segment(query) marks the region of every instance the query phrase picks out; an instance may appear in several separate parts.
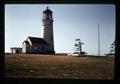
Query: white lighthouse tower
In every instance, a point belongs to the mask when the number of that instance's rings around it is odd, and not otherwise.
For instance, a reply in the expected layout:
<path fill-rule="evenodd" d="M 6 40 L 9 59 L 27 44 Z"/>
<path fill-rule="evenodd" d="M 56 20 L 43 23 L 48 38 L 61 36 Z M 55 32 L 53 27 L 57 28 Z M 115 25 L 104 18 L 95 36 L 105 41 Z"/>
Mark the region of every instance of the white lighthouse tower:
<path fill-rule="evenodd" d="M 55 53 L 54 48 L 54 41 L 53 28 L 53 24 L 52 11 L 47 7 L 48 8 L 44 11 L 43 12 L 43 38 L 49 45 L 48 49 L 49 51 L 47 52 L 52 53 L 54 54 Z"/>

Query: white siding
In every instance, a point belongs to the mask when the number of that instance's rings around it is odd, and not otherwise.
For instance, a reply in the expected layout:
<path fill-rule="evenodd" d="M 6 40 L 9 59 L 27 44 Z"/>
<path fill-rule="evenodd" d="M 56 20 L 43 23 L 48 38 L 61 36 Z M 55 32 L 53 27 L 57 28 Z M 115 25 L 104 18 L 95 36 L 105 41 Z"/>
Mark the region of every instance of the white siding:
<path fill-rule="evenodd" d="M 23 44 L 22 53 L 26 53 L 26 46 L 25 41 Z"/>
<path fill-rule="evenodd" d="M 17 50 L 13 49 L 13 53 L 16 53 L 16 51 Z"/>

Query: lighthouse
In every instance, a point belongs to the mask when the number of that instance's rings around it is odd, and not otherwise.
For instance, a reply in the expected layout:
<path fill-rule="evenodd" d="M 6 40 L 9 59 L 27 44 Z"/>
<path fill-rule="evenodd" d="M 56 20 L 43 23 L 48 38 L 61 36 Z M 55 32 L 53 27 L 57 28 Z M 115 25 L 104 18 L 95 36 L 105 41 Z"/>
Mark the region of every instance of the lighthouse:
<path fill-rule="evenodd" d="M 48 6 L 47 9 L 43 11 L 43 20 L 42 18 L 43 24 L 43 39 L 49 44 L 48 48 L 48 52 L 51 53 L 55 54 L 53 53 L 55 53 L 54 48 L 54 40 L 53 27 L 53 20 L 52 13 L 53 13 L 49 8 Z"/>

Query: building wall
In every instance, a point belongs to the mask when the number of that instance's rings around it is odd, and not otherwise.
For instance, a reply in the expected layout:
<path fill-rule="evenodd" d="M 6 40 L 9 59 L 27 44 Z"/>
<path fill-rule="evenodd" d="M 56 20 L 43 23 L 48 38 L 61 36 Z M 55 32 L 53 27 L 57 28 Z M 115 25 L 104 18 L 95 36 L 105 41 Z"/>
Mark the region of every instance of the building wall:
<path fill-rule="evenodd" d="M 22 53 L 26 53 L 26 45 L 24 41 L 22 49 Z"/>
<path fill-rule="evenodd" d="M 32 49 L 31 49 L 33 53 L 44 53 L 48 51 L 48 45 L 42 44 L 33 44 L 32 47 Z"/>
<path fill-rule="evenodd" d="M 22 53 L 31 53 L 32 52 L 31 49 L 31 45 L 30 44 L 26 44 L 25 41 L 23 44 Z"/>
<path fill-rule="evenodd" d="M 22 53 L 43 53 L 47 52 L 49 48 L 48 49 L 49 46 L 45 44 L 31 44 L 33 45 L 26 44 L 24 41 L 23 46 Z"/>
<path fill-rule="evenodd" d="M 22 48 L 20 49 L 18 49 L 18 53 L 22 53 Z"/>
<path fill-rule="evenodd" d="M 14 49 L 13 48 L 12 53 L 16 53 L 16 50 Z"/>
<path fill-rule="evenodd" d="M 50 44 L 49 50 L 54 51 L 54 41 L 53 28 L 53 20 L 45 20 L 43 21 L 44 27 L 44 31 L 43 38 L 46 42 Z"/>
<path fill-rule="evenodd" d="M 31 46 L 33 45 L 27 44 L 26 45 L 26 52 L 31 53 L 32 51 L 31 50 Z"/>

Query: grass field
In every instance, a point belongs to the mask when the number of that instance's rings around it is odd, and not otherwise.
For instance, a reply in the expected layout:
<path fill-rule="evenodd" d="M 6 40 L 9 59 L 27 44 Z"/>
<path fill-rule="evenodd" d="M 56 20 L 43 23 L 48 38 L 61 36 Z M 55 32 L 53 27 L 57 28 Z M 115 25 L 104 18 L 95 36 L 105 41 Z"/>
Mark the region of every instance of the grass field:
<path fill-rule="evenodd" d="M 54 55 L 47 55 L 29 54 L 5 54 L 5 77 L 18 78 L 54 78 L 71 79 L 114 79 L 114 58 L 112 57 L 74 57 L 70 56 Z"/>

